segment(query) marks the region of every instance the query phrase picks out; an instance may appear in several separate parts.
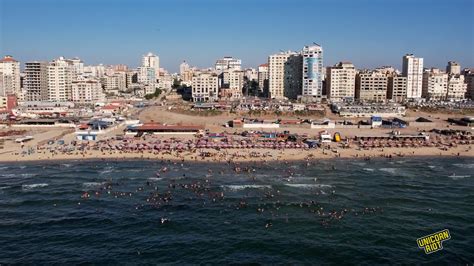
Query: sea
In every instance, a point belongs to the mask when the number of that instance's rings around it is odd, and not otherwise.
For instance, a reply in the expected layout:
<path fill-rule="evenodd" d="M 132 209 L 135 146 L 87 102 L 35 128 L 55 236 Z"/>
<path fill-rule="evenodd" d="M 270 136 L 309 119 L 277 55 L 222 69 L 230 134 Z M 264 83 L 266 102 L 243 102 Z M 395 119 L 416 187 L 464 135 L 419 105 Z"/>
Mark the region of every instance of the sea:
<path fill-rule="evenodd" d="M 373 159 L 369 161 L 348 159 L 284 162 L 232 163 L 174 162 L 154 160 L 91 160 L 15 163 L 0 163 L 0 264 L 180 264 L 426 264 L 466 265 L 474 262 L 474 158 L 401 157 L 392 159 Z M 427 255 L 417 244 L 417 239 L 445 229 L 449 230 L 451 238 L 442 242 L 443 249 Z"/>

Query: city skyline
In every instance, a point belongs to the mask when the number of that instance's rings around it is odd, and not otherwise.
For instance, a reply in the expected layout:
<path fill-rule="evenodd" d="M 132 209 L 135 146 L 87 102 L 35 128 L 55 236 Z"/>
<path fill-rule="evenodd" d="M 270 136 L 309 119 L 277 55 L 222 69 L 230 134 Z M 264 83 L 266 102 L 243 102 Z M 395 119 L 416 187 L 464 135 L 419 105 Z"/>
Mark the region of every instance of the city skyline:
<path fill-rule="evenodd" d="M 191 65 L 203 68 L 213 66 L 216 59 L 226 56 L 242 59 L 243 67 L 255 67 L 267 62 L 268 56 L 282 50 L 299 50 L 304 46 L 318 41 L 325 49 L 324 66 L 331 66 L 341 61 L 350 61 L 358 68 L 373 68 L 388 64 L 401 70 L 403 54 L 411 53 L 425 59 L 425 66 L 444 68 L 447 61 L 457 61 L 464 67 L 472 67 L 474 60 L 472 13 L 474 6 L 472 1 L 457 0 L 446 3 L 439 1 L 418 1 L 414 3 L 404 0 L 388 2 L 370 1 L 342 1 L 338 2 L 320 1 L 305 3 L 298 1 L 261 1 L 254 3 L 245 0 L 238 5 L 230 1 L 211 1 L 195 2 L 183 0 L 174 2 L 164 1 L 157 3 L 146 1 L 71 1 L 64 3 L 55 0 L 35 1 L 26 0 L 18 1 L 3 0 L 0 5 L 1 23 L 0 48 L 2 55 L 10 54 L 21 62 L 38 60 L 50 61 L 61 56 L 68 58 L 77 56 L 89 65 L 102 63 L 106 65 L 123 63 L 133 67 L 139 67 L 141 56 L 151 51 L 159 56 L 162 67 L 172 72 L 178 72 L 179 65 L 184 59 Z M 316 22 L 314 32 L 307 22 L 307 16 L 301 15 L 303 4 L 309 6 L 303 10 L 317 7 L 325 11 Z M 379 12 L 387 12 L 385 16 L 368 16 Z M 72 23 L 57 23 L 68 18 L 73 19 Z M 449 14 L 455 14 L 452 20 L 445 17 Z M 286 17 L 281 16 L 282 9 L 286 11 Z M 29 39 L 36 40 L 33 48 Z M 31 27 L 32 20 L 38 27 Z M 409 3 L 410 9 L 402 8 Z M 181 20 L 172 19 L 178 15 Z"/>

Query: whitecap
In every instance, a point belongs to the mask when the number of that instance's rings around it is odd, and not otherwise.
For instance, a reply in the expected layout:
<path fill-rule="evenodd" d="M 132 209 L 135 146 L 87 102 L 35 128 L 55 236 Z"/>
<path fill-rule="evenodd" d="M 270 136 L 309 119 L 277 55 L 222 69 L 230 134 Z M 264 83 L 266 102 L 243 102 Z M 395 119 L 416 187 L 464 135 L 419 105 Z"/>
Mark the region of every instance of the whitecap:
<path fill-rule="evenodd" d="M 363 168 L 363 170 L 371 172 L 375 171 L 374 170 L 373 168 Z"/>
<path fill-rule="evenodd" d="M 8 189 L 12 187 L 10 186 L 2 186 L 1 188 L 0 186 L 0 190 Z"/>
<path fill-rule="evenodd" d="M 109 168 L 101 171 L 99 171 L 99 175 L 102 175 L 113 172 L 114 169 L 113 168 Z"/>
<path fill-rule="evenodd" d="M 161 178 L 155 177 L 152 177 L 148 178 L 148 180 L 153 181 L 159 181 L 163 179 L 164 178 L 159 177 Z"/>
<path fill-rule="evenodd" d="M 44 183 L 40 183 L 36 184 L 28 184 L 22 185 L 22 189 L 27 190 L 37 188 L 45 187 L 49 185 L 50 184 Z"/>
<path fill-rule="evenodd" d="M 467 178 L 471 177 L 469 176 L 471 175 L 450 175 L 452 176 L 447 176 L 450 178 L 454 180 L 462 179 Z"/>
<path fill-rule="evenodd" d="M 298 188 L 302 188 L 306 189 L 313 188 L 317 188 L 332 187 L 331 185 L 323 184 L 284 184 L 287 186 Z"/>
<path fill-rule="evenodd" d="M 271 188 L 271 186 L 269 185 L 224 185 L 226 186 L 221 186 L 223 187 L 231 190 L 235 190 L 252 189 L 258 189 Z"/>
<path fill-rule="evenodd" d="M 392 174 L 396 174 L 397 170 L 397 168 L 381 168 L 378 170 Z"/>
<path fill-rule="evenodd" d="M 104 184 L 104 182 L 86 182 L 82 184 L 85 187 L 95 187 L 100 186 Z"/>
<path fill-rule="evenodd" d="M 472 168 L 474 168 L 474 164 L 470 163 L 472 164 L 465 164 L 457 163 L 452 165 L 462 168 L 474 169 Z"/>

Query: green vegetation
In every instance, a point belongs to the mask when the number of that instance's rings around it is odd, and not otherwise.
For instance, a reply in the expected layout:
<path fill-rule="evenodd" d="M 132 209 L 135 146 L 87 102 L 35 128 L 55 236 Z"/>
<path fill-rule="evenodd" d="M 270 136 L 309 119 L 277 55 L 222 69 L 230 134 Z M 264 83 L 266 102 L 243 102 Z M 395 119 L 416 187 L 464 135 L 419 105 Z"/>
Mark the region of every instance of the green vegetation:
<path fill-rule="evenodd" d="M 219 110 L 212 109 L 208 110 L 191 110 L 177 109 L 173 109 L 173 112 L 189 115 L 200 116 L 217 116 L 223 114 L 223 112 Z"/>
<path fill-rule="evenodd" d="M 173 80 L 173 84 L 172 87 L 173 89 L 177 89 L 181 87 L 181 80 L 180 80 L 176 78 Z"/>
<path fill-rule="evenodd" d="M 151 94 L 148 94 L 144 96 L 146 98 L 144 99 L 150 100 L 159 96 L 162 92 L 162 90 L 158 88 L 156 88 L 155 92 Z"/>

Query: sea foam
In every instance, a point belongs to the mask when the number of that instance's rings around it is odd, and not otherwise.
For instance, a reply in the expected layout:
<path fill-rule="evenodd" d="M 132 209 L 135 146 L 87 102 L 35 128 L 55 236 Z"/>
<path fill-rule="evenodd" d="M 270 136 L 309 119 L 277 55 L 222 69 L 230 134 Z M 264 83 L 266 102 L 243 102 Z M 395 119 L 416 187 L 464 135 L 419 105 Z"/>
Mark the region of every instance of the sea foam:
<path fill-rule="evenodd" d="M 22 189 L 26 190 L 30 190 L 31 189 L 45 187 L 49 185 L 50 184 L 44 183 L 39 183 L 37 184 L 28 184 L 22 185 Z"/>

